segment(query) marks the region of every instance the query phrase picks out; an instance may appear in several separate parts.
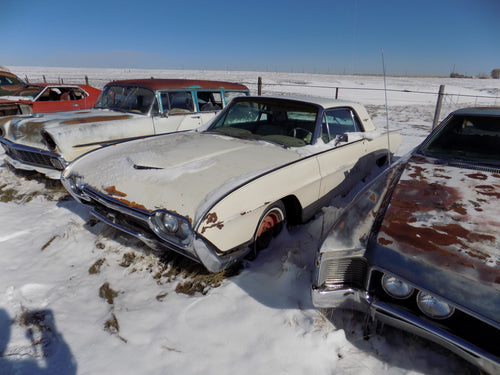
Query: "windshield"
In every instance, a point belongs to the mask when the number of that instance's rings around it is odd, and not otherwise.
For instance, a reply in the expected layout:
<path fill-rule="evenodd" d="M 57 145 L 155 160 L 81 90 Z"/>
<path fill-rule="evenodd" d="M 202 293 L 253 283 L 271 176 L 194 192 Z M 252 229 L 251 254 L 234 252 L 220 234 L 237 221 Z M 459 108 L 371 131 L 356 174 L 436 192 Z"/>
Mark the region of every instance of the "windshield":
<path fill-rule="evenodd" d="M 118 110 L 120 111 L 145 114 L 149 113 L 151 107 L 155 100 L 155 96 L 152 90 L 145 88 L 132 86 L 112 85 L 106 86 L 95 104 L 95 108 Z"/>
<path fill-rule="evenodd" d="M 315 105 L 289 100 L 270 98 L 251 98 L 247 99 L 236 99 L 206 131 L 217 132 L 236 137 L 240 137 L 267 141 L 279 144 L 286 147 L 299 147 L 311 144 L 315 129 L 318 109 Z"/>
<path fill-rule="evenodd" d="M 450 118 L 444 126 L 427 142 L 422 147 L 420 151 L 425 155 L 439 158 L 450 159 L 500 165 L 500 117 L 488 116 L 476 116 L 458 115 Z"/>
<path fill-rule="evenodd" d="M 22 86 L 26 85 L 22 80 L 17 77 L 14 76 L 9 74 L 4 74 L 0 73 L 0 86 Z"/>
<path fill-rule="evenodd" d="M 34 98 L 40 93 L 43 91 L 44 87 L 42 86 L 35 86 L 31 85 L 25 87 L 14 94 L 16 96 L 20 96 Z"/>

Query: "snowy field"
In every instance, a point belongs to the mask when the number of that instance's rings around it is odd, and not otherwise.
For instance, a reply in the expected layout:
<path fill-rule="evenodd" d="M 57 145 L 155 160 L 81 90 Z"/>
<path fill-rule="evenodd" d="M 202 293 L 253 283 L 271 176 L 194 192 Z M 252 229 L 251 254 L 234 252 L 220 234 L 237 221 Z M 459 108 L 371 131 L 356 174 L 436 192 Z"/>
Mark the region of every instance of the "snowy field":
<path fill-rule="evenodd" d="M 363 316 L 351 311 L 319 312 L 312 306 L 310 292 L 314 253 L 337 212 L 355 192 L 343 200 L 334 201 L 308 223 L 283 231 L 267 250 L 235 272 L 209 275 L 200 267 L 178 256 L 154 254 L 135 240 L 91 219 L 88 211 L 66 195 L 59 184 L 27 174 L 15 173 L 4 165 L 0 150 L 0 374 L 145 374 L 216 374 L 220 375 L 293 374 L 475 374 L 478 370 L 440 347 L 411 335 L 384 326 L 381 334 L 363 338 Z M 125 78 L 195 78 L 229 80 L 246 83 L 255 95 L 258 76 L 263 77 L 263 94 L 294 94 L 333 97 L 338 86 L 340 99 L 355 100 L 366 105 L 378 128 L 400 129 L 404 142 L 397 154 L 401 156 L 421 142 L 431 129 L 439 85 L 445 85 L 445 98 L 440 118 L 457 108 L 473 105 L 500 105 L 500 80 L 387 77 L 387 118 L 383 77 L 241 72 L 91 69 L 8 67 L 15 73 L 31 82 L 41 81 L 44 74 L 48 81 L 81 82 L 88 76 L 91 84 L 101 88 L 109 80 Z"/>

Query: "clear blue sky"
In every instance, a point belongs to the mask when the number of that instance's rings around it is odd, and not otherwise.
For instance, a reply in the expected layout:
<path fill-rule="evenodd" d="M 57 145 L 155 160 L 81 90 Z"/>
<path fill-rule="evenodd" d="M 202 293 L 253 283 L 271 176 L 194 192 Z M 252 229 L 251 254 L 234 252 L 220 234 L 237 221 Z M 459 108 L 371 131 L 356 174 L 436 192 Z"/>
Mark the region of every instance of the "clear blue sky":
<path fill-rule="evenodd" d="M 402 75 L 449 75 L 453 70 L 466 75 L 490 74 L 492 69 L 500 68 L 500 0 L 290 0 L 234 0 L 230 1 L 166 0 L 82 0 L 0 0 L 0 65 L 15 66 L 34 66 L 241 70 L 331 73 L 382 73 L 382 50 L 387 74 Z"/>

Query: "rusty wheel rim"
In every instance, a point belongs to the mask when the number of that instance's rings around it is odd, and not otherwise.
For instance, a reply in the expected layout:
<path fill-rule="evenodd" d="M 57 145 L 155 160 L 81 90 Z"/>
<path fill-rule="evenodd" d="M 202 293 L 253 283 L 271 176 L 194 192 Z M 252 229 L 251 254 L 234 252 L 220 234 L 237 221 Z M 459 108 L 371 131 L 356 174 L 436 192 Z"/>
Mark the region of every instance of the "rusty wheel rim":
<path fill-rule="evenodd" d="M 283 219 L 283 215 L 280 209 L 274 209 L 267 213 L 265 217 L 261 221 L 257 232 L 256 241 L 256 250 L 258 251 L 263 249 L 267 247 L 270 243 L 273 237 L 279 233 Z"/>

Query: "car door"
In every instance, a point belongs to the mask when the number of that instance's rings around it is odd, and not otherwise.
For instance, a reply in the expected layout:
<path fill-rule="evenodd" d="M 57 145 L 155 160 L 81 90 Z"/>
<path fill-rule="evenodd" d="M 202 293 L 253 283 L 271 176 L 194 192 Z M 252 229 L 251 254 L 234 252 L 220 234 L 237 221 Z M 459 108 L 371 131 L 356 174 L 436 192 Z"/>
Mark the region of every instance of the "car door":
<path fill-rule="evenodd" d="M 88 109 L 92 106 L 87 100 L 88 94 L 84 90 L 79 87 L 72 87 L 68 88 L 62 93 L 61 97 L 61 101 L 64 101 L 64 105 L 67 106 L 72 110 Z"/>
<path fill-rule="evenodd" d="M 161 106 L 160 110 L 161 112 L 160 116 L 154 116 L 153 120 L 155 129 L 155 134 L 160 134 L 197 128 L 202 125 L 202 118 L 195 105 L 192 92 L 187 90 L 183 91 L 183 90 L 176 91 L 160 92 L 160 98 Z"/>
<path fill-rule="evenodd" d="M 85 101 L 87 95 L 82 89 L 60 86 L 49 86 L 36 99 L 33 103 L 33 112 L 38 113 L 43 113 L 68 111 L 83 109 L 87 108 Z"/>
<path fill-rule="evenodd" d="M 356 181 L 351 178 L 351 174 L 361 168 L 365 169 L 364 160 L 360 161 L 365 155 L 367 151 L 366 140 L 360 137 L 356 137 L 355 133 L 362 130 L 354 110 L 347 108 L 339 108 L 327 109 L 324 114 L 322 122 L 322 130 L 321 137 L 324 142 L 331 146 L 331 149 L 317 155 L 318 162 L 321 176 L 320 197 L 325 196 L 333 190 L 337 189 L 336 193 L 342 194 L 348 191 Z"/>

